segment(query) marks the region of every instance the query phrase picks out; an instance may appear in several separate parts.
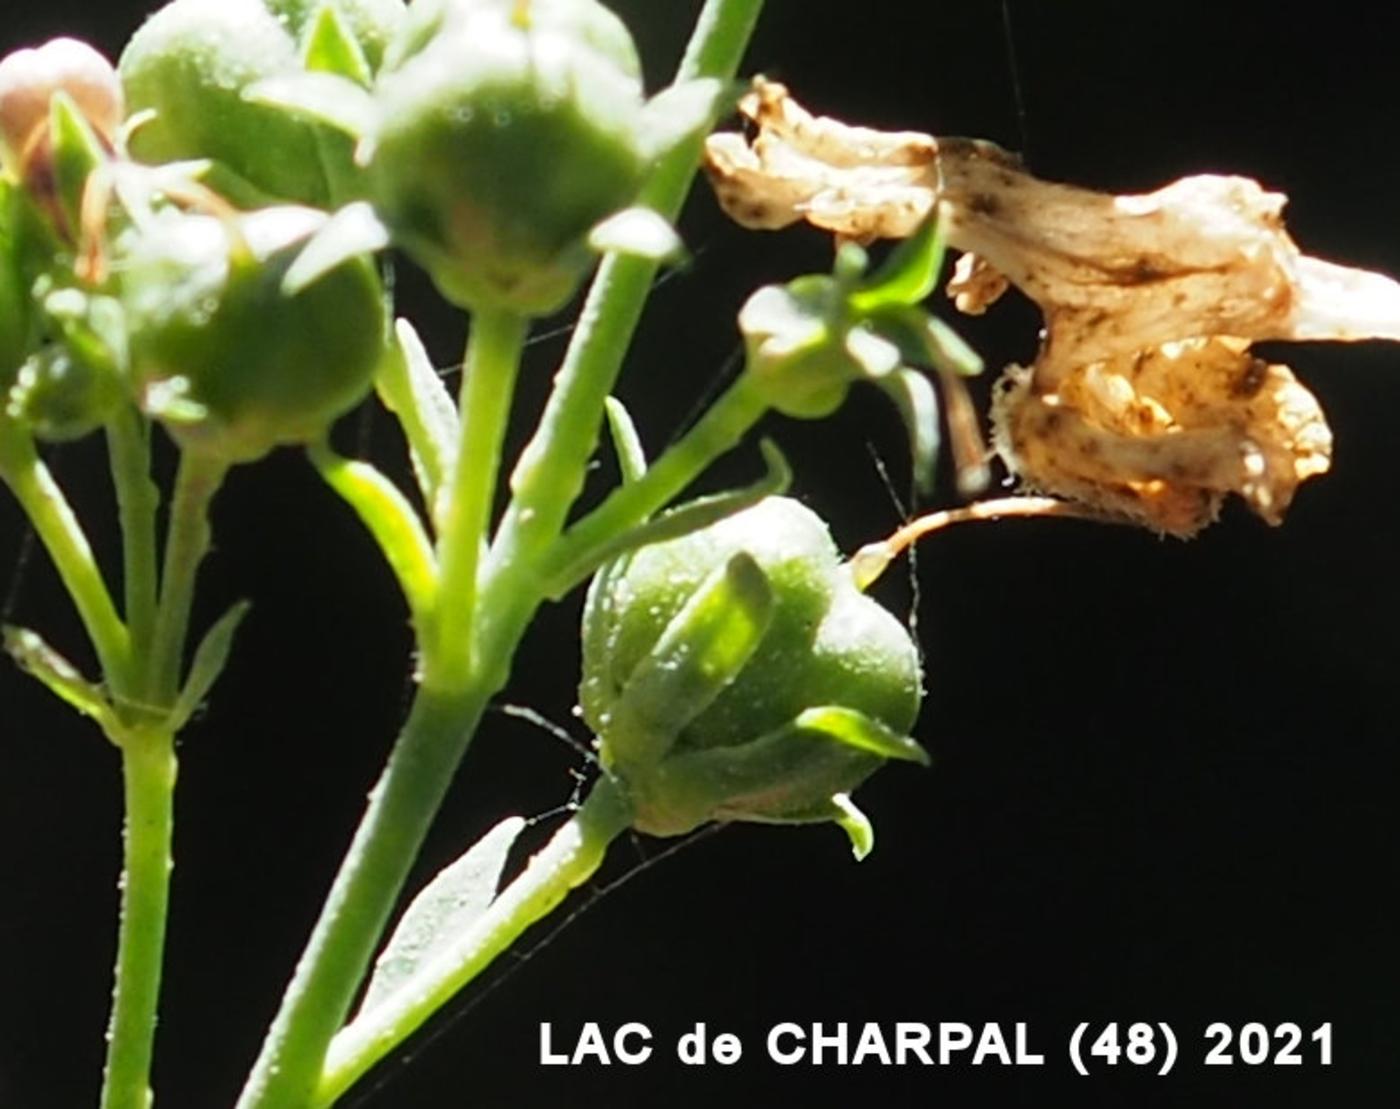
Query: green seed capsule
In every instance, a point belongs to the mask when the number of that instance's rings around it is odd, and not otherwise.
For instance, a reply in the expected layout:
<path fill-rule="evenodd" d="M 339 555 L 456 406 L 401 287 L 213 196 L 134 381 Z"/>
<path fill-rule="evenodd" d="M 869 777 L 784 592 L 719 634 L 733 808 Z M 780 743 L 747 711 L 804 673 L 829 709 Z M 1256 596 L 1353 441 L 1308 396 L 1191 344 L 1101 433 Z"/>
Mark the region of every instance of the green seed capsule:
<path fill-rule="evenodd" d="M 283 278 L 323 216 L 306 208 L 267 208 L 229 221 L 204 216 L 168 213 L 149 230 L 119 242 L 119 269 L 129 328 L 132 370 L 149 412 L 162 419 L 187 448 L 210 451 L 232 461 L 251 461 L 277 445 L 313 441 L 338 417 L 366 396 L 385 342 L 387 320 L 382 291 L 374 268 L 364 257 L 345 261 L 293 296 L 282 291 Z"/>
<path fill-rule="evenodd" d="M 131 113 L 152 110 L 155 116 L 136 129 L 129 140 L 132 156 L 150 162 L 210 158 L 215 164 L 209 182 L 240 203 L 266 203 L 269 199 L 297 201 L 319 207 L 333 207 L 357 191 L 358 172 L 353 166 L 353 142 L 347 136 L 278 107 L 246 100 L 243 93 L 258 81 L 302 71 L 303 38 L 321 4 L 295 0 L 176 0 L 157 12 L 135 33 L 122 56 L 119 68 Z M 371 68 L 376 66 L 404 11 L 400 0 L 336 0 L 344 22 Z"/>
<path fill-rule="evenodd" d="M 857 590 L 821 520 L 794 500 L 770 497 L 757 506 L 684 538 L 644 548 L 596 578 L 585 614 L 581 702 L 585 718 L 598 734 L 605 764 L 626 783 L 637 807 L 637 828 L 656 834 L 679 834 L 713 818 L 797 822 L 837 818 L 834 799 L 858 785 L 889 757 L 922 761 L 922 751 L 903 736 L 917 715 L 920 693 L 919 655 L 906 630 L 889 612 Z"/>
<path fill-rule="evenodd" d="M 363 146 L 372 200 L 401 243 L 430 272 L 445 295 L 465 307 L 495 306 L 536 315 L 556 310 L 570 296 L 591 260 L 584 239 L 594 224 L 633 201 L 648 160 L 642 137 L 642 93 L 635 51 L 624 27 L 606 8 L 592 0 L 447 0 L 415 7 L 398 42 L 391 47 L 376 93 L 379 123 Z"/>
<path fill-rule="evenodd" d="M 54 343 L 43 347 L 22 364 L 9 391 L 5 409 L 5 414 L 30 430 L 39 438 L 50 441 L 68 441 L 82 437 L 96 430 L 115 412 L 126 396 L 124 383 L 110 368 L 83 360 L 60 344 Z"/>

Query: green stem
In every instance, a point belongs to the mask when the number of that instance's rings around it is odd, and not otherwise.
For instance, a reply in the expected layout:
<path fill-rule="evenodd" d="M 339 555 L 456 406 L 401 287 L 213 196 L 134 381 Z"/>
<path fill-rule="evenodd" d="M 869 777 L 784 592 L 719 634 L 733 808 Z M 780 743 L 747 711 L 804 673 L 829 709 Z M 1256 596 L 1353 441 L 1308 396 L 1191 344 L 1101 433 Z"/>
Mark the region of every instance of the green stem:
<path fill-rule="evenodd" d="M 447 686 L 465 680 L 473 670 L 472 641 L 480 559 L 490 525 L 504 439 L 528 325 L 526 318 L 510 311 L 482 310 L 473 314 L 465 359 L 461 396 L 461 438 L 438 549 L 441 574 L 437 608 L 436 642 L 423 643 L 425 675 L 436 671 Z"/>
<path fill-rule="evenodd" d="M 249 1080 L 236 1106 L 240 1109 L 300 1109 L 310 1103 L 331 1038 L 342 1025 L 416 854 L 492 691 L 474 686 L 453 695 L 421 687 L 408 719 L 369 804 Z"/>
<path fill-rule="evenodd" d="M 117 498 L 123 544 L 124 612 L 138 666 L 153 642 L 157 603 L 157 560 L 156 517 L 159 505 L 159 491 L 151 476 L 151 454 L 149 426 L 133 406 L 124 406 L 107 427 L 110 462 Z"/>
<path fill-rule="evenodd" d="M 399 991 L 343 1029 L 333 1040 L 312 1106 L 329 1106 L 372 1066 L 391 1052 L 530 927 L 555 909 L 571 891 L 590 878 L 602 862 L 609 844 L 631 824 L 632 806 L 610 780 L 603 777 L 584 804 L 476 921 Z"/>
<path fill-rule="evenodd" d="M 210 545 L 208 508 L 227 471 L 227 464 L 221 460 L 186 451 L 181 457 L 172 504 L 161 584 L 160 599 L 153 633 L 147 693 L 157 704 L 166 704 L 173 700 L 179 688 L 190 613 L 198 569 Z"/>
<path fill-rule="evenodd" d="M 665 451 L 639 480 L 618 487 L 595 509 L 572 527 L 555 546 L 540 574 L 543 580 L 552 582 L 566 569 L 587 564 L 593 552 L 604 549 L 619 535 L 647 519 L 685 489 L 719 457 L 731 450 L 767 411 L 767 403 L 745 375 L 735 382 L 685 435 Z"/>
<path fill-rule="evenodd" d="M 657 264 L 624 254 L 606 257 L 591 288 L 538 429 L 521 456 L 510 481 L 515 496 L 504 517 L 492 555 L 492 565 L 508 565 L 539 553 L 561 532 L 568 512 L 583 488 L 589 463 L 597 447 L 607 396 L 612 392 L 657 270 Z M 735 75 L 762 8 L 762 0 L 707 0 L 677 73 L 676 83 L 707 77 L 730 81 Z M 704 139 L 696 136 L 663 156 L 638 200 L 673 221 L 679 213 L 693 180 Z"/>
<path fill-rule="evenodd" d="M 122 744 L 125 790 L 124 867 L 118 952 L 101 1109 L 149 1109 L 152 1102 L 150 1076 L 157 1012 L 170 881 L 173 802 L 176 768 L 173 737 L 163 732 L 147 731 L 130 733 Z"/>
<path fill-rule="evenodd" d="M 127 691 L 131 662 L 130 640 L 81 526 L 61 490 L 39 456 L 29 436 L 0 416 L 0 478 L 11 488 L 57 568 L 66 589 L 71 596 L 98 657 L 104 676 L 117 694 Z"/>
<path fill-rule="evenodd" d="M 502 368 L 519 360 L 502 353 L 525 336 L 519 319 L 481 314 L 476 318 L 464 384 L 462 440 L 438 550 L 440 575 L 433 633 L 422 640 L 424 683 L 361 823 L 240 1099 L 237 1109 L 304 1109 L 317 1089 L 328 1046 L 346 1016 L 408 872 L 487 703 L 503 681 L 516 646 L 540 600 L 538 586 L 530 587 L 523 560 L 513 560 L 514 541 L 497 542 L 507 568 L 514 572 L 510 590 L 487 570 L 491 587 L 478 596 L 481 549 L 489 520 L 511 390 L 501 388 Z M 540 429 L 540 453 L 553 461 L 534 470 L 535 489 L 548 501 L 547 486 L 555 482 L 568 498 L 554 517 L 561 522 L 576 495 L 596 440 L 603 406 L 650 284 L 649 268 L 616 283 L 617 292 L 590 297 L 591 362 L 604 370 L 580 369 L 575 376 L 589 378 L 550 403 L 556 428 L 584 431 Z M 683 68 L 691 75 L 725 75 L 734 73 L 763 0 L 707 0 Z M 532 527 L 529 505 L 516 503 L 511 532 Z M 675 172 L 688 181 L 694 170 L 695 150 Z M 555 452 L 550 441 L 555 434 L 576 439 Z M 685 195 L 682 181 L 674 205 Z M 479 373 L 477 364 L 498 368 Z"/>

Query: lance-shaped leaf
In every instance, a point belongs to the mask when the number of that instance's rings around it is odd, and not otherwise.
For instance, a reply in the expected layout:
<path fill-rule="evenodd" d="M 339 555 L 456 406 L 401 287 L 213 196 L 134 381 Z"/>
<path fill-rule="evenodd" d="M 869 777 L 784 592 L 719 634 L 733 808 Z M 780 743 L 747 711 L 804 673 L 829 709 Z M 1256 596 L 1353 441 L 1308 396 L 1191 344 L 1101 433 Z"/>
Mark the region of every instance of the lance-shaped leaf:
<path fill-rule="evenodd" d="M 455 405 L 412 324 L 401 318 L 395 326 L 395 341 L 383 360 L 376 376 L 376 389 L 382 402 L 399 420 L 409 445 L 418 484 L 431 513 L 436 521 L 442 507 L 438 502 L 455 462 L 459 437 L 459 416 Z"/>
<path fill-rule="evenodd" d="M 231 606 L 204 636 L 195 652 L 189 675 L 170 713 L 170 728 L 178 732 L 197 712 L 225 667 L 232 648 L 235 633 L 251 606 L 249 602 L 241 601 Z"/>
<path fill-rule="evenodd" d="M 634 764 L 658 761 L 666 756 L 680 730 L 703 711 L 749 662 L 772 619 L 773 593 L 765 573 L 753 558 L 742 551 L 714 570 L 674 617 L 652 649 L 634 668 L 610 714 L 608 729 L 611 745 L 619 760 Z"/>
<path fill-rule="evenodd" d="M 118 734 L 118 721 L 102 687 L 83 678 L 78 670 L 33 630 L 7 625 L 3 630 L 4 649 L 22 670 L 42 683 L 52 692 L 79 712 L 95 720 L 110 739 Z"/>
<path fill-rule="evenodd" d="M 377 961 L 359 1013 L 364 1015 L 412 981 L 416 973 L 463 933 L 487 909 L 495 898 L 508 853 L 527 823 L 520 817 L 510 817 L 500 822 L 462 856 L 437 874 L 410 904 Z"/>

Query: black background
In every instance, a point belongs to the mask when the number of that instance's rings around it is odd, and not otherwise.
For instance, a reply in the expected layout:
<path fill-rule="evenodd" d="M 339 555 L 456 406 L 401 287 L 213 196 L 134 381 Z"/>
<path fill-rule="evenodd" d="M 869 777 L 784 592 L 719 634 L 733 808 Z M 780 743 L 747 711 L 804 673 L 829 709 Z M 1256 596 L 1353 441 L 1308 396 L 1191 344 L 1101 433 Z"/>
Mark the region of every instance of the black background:
<path fill-rule="evenodd" d="M 836 830 L 731 828 L 664 861 L 603 898 L 454 1022 L 438 1022 L 357 1106 L 765 1105 L 779 1099 L 886 1104 L 1077 1104 L 1390 1105 L 1400 1085 L 1396 947 L 1396 634 L 1394 424 L 1400 397 L 1400 350 L 1373 343 L 1287 348 L 1286 359 L 1324 402 L 1337 436 L 1335 472 L 1305 487 L 1285 527 L 1273 531 L 1237 508 L 1192 544 L 1073 522 L 1020 522 L 966 529 L 931 540 L 919 553 L 919 625 L 929 671 L 920 731 L 936 769 L 888 768 L 860 796 L 880 836 L 876 854 L 857 867 Z M 1400 161 L 1394 153 L 1393 33 L 1379 5 L 1009 3 L 1026 123 L 1019 125 L 1001 3 L 858 4 L 773 0 L 747 66 L 784 78 L 812 108 L 873 125 L 988 137 L 1024 151 L 1039 175 L 1119 191 L 1146 190 L 1191 172 L 1242 172 L 1290 195 L 1289 229 L 1309 252 L 1400 273 Z M 294 452 L 235 473 L 214 512 L 218 546 L 205 571 L 196 618 L 206 623 L 238 596 L 256 603 L 209 710 L 183 740 L 171 933 L 156 1075 L 159 1105 L 187 1109 L 230 1105 L 404 708 L 410 642 L 393 585 L 353 520 Z M 90 1106 L 98 1088 L 119 864 L 119 761 L 92 728 L 6 664 L 0 680 L 0 1107 Z M 805 229 L 758 237 L 725 225 L 701 188 L 683 226 L 696 261 L 657 292 L 621 390 L 654 449 L 684 420 L 735 347 L 734 312 L 752 287 L 828 265 L 829 244 Z M 763 1059 L 762 1033 L 775 1021 L 1027 1021 L 1048 1065 L 1019 1071 L 777 1067 Z M 857 394 L 837 420 L 767 425 L 797 467 L 796 494 L 827 516 L 847 550 L 892 529 L 899 517 L 872 464 L 872 448 L 905 485 L 900 428 L 881 397 Z M 535 728 L 495 715 L 484 726 L 420 863 L 419 882 L 505 813 L 542 813 L 568 798 L 576 756 Z M 541 1020 L 567 1040 L 583 1020 L 647 1022 L 665 1044 L 698 1021 L 742 1035 L 749 1051 L 738 1067 L 541 1068 L 535 1054 Z M 1062 1045 L 1078 1020 L 1171 1021 L 1186 1052 L 1173 1077 L 1074 1078 Z M 1334 1022 L 1332 1069 L 1203 1069 L 1201 1031 L 1213 1021 Z M 548 610 L 522 651 L 507 698 L 572 726 L 576 602 Z M 146 5 L 49 0 L 0 17 L 0 48 L 76 33 L 115 53 Z M 26 562 L 6 614 L 88 662 L 72 611 L 42 553 Z M 52 459 L 106 558 L 116 546 L 103 451 L 96 441 L 65 448 Z M 698 2 L 627 0 L 656 85 L 672 65 Z M 1034 352 L 1035 315 L 1010 303 L 964 328 L 994 366 Z M 404 303 L 445 365 L 457 352 L 465 326 L 404 273 Z M 532 347 L 514 443 L 541 400 L 563 338 Z M 0 585 L 11 585 L 24 528 L 12 500 L 0 500 Z M 385 416 L 346 429 L 397 474 L 401 449 Z M 744 479 L 758 466 L 751 446 L 713 479 Z M 895 574 L 881 596 L 902 612 L 909 606 L 907 575 Z M 639 856 L 622 843 L 600 883 L 627 873 Z"/>

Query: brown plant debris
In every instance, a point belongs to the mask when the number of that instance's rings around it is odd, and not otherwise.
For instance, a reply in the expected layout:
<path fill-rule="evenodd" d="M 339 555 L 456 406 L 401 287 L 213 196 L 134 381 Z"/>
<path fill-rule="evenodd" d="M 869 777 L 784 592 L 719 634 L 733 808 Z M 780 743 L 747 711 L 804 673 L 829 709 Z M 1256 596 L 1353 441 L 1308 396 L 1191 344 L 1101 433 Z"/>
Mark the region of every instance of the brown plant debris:
<path fill-rule="evenodd" d="M 1190 176 L 1147 195 L 1116 196 L 1039 180 L 1023 170 L 1015 157 L 987 142 L 906 132 L 884 133 L 809 114 L 778 84 L 758 78 L 739 108 L 758 128 L 751 142 L 737 134 L 715 134 L 707 144 L 707 167 L 722 207 L 743 226 L 773 230 L 803 220 L 855 241 L 908 236 L 936 209 L 949 245 L 963 251 L 947 289 L 961 311 L 980 314 L 1013 283 L 1040 307 L 1046 321 L 1039 353 L 1030 367 L 1011 366 L 998 384 L 993 416 L 995 446 L 1010 470 L 1029 488 L 1056 494 L 1166 533 L 1189 537 L 1214 519 L 1225 496 L 1234 491 L 1270 524 L 1280 522 L 1300 481 L 1328 470 L 1333 439 L 1317 402 L 1285 366 L 1266 364 L 1249 351 L 1255 340 L 1400 340 L 1400 285 L 1386 277 L 1304 256 L 1282 228 L 1284 198 L 1243 177 Z"/>

